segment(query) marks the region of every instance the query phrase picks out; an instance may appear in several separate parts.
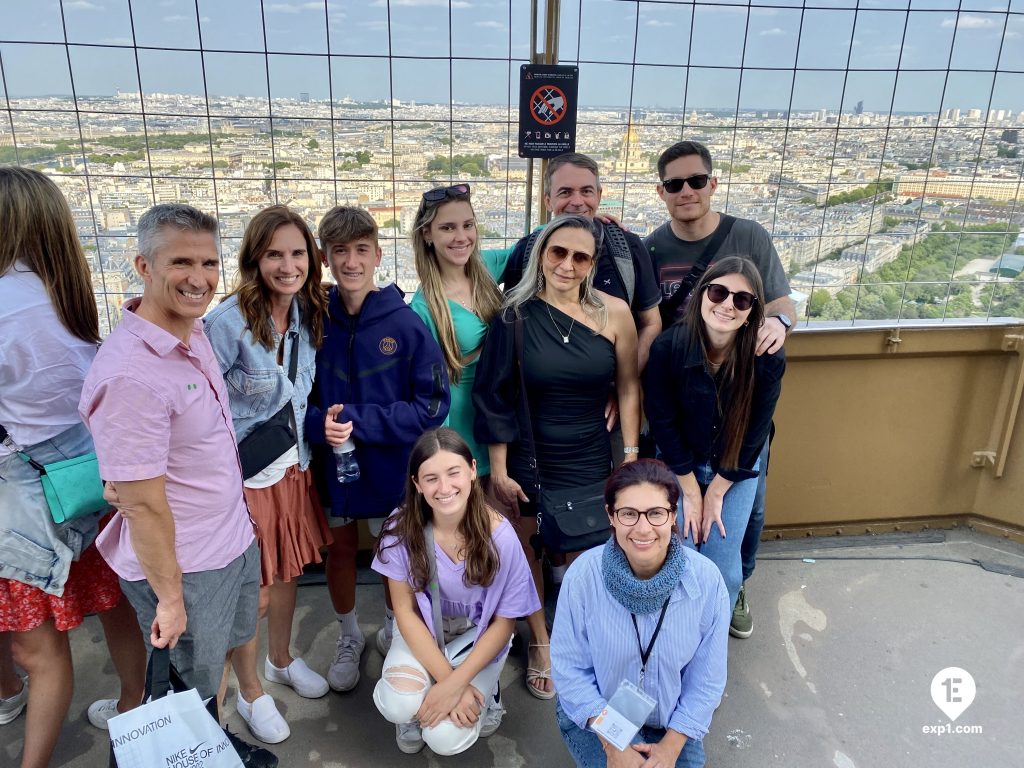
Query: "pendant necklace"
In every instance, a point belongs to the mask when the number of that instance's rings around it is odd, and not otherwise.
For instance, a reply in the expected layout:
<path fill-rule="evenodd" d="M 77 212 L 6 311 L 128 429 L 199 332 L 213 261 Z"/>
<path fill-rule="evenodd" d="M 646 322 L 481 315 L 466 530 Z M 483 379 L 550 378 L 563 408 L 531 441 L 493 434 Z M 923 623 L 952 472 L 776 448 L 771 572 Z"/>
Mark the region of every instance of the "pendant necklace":
<path fill-rule="evenodd" d="M 555 327 L 561 337 L 564 344 L 569 343 L 571 332 L 573 329 L 575 322 L 575 318 L 573 318 L 568 330 L 569 331 L 564 331 L 554 319 L 549 306 L 545 301 L 545 306 L 546 308 L 552 323 Z"/>

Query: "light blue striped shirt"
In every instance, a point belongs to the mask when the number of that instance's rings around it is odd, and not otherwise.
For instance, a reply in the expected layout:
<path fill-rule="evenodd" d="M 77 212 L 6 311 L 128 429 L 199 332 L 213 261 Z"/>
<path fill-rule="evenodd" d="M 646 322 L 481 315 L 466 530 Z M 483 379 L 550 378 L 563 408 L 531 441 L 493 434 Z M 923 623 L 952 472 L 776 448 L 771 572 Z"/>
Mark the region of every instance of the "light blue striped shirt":
<path fill-rule="evenodd" d="M 718 568 L 708 558 L 683 547 L 686 564 L 679 584 L 673 590 L 663 624 L 647 665 L 643 688 L 658 703 L 646 722 L 650 727 L 670 728 L 698 741 L 705 737 L 726 685 L 728 628 L 731 614 L 727 590 Z M 603 546 L 584 553 L 568 569 L 561 588 L 551 642 L 553 679 L 562 709 L 581 729 L 585 729 L 587 720 L 599 714 L 624 678 L 639 684 L 641 657 L 630 613 L 606 591 L 601 572 Z M 661 611 L 637 616 L 640 639 L 646 650 Z"/>

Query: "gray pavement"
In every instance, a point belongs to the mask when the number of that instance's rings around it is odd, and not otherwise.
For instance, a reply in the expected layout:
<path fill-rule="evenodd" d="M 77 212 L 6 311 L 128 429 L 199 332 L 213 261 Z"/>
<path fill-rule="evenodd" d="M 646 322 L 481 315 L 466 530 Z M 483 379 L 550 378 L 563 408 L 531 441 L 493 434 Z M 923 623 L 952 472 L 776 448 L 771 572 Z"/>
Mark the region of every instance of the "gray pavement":
<path fill-rule="evenodd" d="M 756 574 L 747 585 L 756 628 L 750 640 L 730 640 L 729 684 L 705 744 L 709 766 L 739 768 L 770 765 L 791 768 L 1019 768 L 1024 765 L 1021 710 L 1024 685 L 1024 548 L 967 530 L 876 537 L 815 539 L 764 543 Z M 370 697 L 383 661 L 371 642 L 381 616 L 382 589 L 374 575 L 362 572 L 358 598 L 361 622 L 370 641 L 363 658 L 363 676 L 354 692 L 309 701 L 280 686 L 267 684 L 292 727 L 292 738 L 273 748 L 284 766 L 358 767 L 365 766 L 495 766 L 499 768 L 572 766 L 555 726 L 552 703 L 532 699 L 522 684 L 525 654 L 514 650 L 501 680 L 508 714 L 498 732 L 458 757 L 438 758 L 427 750 L 413 757 L 400 754 L 394 743 L 394 728 L 378 715 Z M 89 726 L 84 713 L 92 699 L 116 695 L 116 681 L 97 620 L 91 618 L 71 635 L 76 667 L 76 692 L 53 765 L 96 768 L 106 765 L 107 735 Z M 324 586 L 304 586 L 300 591 L 293 648 L 315 668 L 324 670 L 333 655 L 336 626 Z M 980 733 L 923 734 L 923 728 L 951 722 L 931 700 L 930 683 L 938 671 L 953 666 L 967 670 L 977 682 L 976 700 L 952 725 L 980 728 Z M 25 717 L 0 729 L 0 766 L 17 766 Z M 229 691 L 228 724 L 247 739 L 249 734 L 230 703 L 234 691 Z"/>

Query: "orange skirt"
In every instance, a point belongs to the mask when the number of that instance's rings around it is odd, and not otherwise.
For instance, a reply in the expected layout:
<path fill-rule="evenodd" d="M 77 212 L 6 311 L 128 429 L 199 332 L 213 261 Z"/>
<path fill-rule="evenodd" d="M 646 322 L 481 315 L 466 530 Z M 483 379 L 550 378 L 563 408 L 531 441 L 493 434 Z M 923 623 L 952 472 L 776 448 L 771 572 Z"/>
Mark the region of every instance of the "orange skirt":
<path fill-rule="evenodd" d="M 290 581 L 301 575 L 304 565 L 322 562 L 320 550 L 333 540 L 315 489 L 311 471 L 300 471 L 297 465 L 292 465 L 281 480 L 269 487 L 258 489 L 245 488 L 244 492 L 251 516 L 256 524 L 256 533 L 261 551 L 261 586 L 268 586 L 275 581 Z"/>

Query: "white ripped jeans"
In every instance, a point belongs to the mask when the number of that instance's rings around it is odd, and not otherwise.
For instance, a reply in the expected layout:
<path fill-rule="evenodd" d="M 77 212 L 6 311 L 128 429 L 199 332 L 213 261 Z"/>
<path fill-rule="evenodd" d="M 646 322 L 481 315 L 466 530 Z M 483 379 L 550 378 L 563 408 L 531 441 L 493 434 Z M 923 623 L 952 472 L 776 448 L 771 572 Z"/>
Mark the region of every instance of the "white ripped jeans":
<path fill-rule="evenodd" d="M 382 676 L 375 686 L 373 700 L 381 714 L 390 722 L 403 724 L 412 722 L 434 682 L 425 668 L 416 658 L 401 635 L 396 621 L 391 647 L 383 666 Z M 447 718 L 435 726 L 422 728 L 422 736 L 425 743 L 436 755 L 457 755 L 473 745 L 478 739 L 486 706 L 493 696 L 511 645 L 511 640 L 497 660 L 491 662 L 471 680 L 471 685 L 483 694 L 485 703 L 475 724 L 467 728 L 460 727 Z M 468 655 L 476 635 L 475 626 L 460 618 L 450 619 L 445 618 L 446 655 L 453 666 L 458 666 Z"/>

